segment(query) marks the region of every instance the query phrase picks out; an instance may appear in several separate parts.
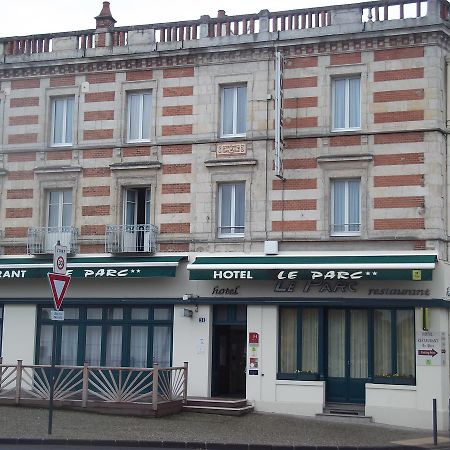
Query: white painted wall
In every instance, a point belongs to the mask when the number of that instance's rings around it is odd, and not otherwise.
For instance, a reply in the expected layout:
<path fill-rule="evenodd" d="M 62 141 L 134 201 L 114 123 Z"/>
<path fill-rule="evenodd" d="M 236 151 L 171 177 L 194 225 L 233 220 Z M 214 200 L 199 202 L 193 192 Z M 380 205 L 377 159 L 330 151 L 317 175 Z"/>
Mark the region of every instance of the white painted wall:
<path fill-rule="evenodd" d="M 211 361 L 212 349 L 211 345 L 212 327 L 212 306 L 199 306 L 197 312 L 195 306 L 189 305 L 174 306 L 173 343 L 173 366 L 181 366 L 186 360 L 189 364 L 188 377 L 188 396 L 209 396 L 211 383 Z M 183 317 L 183 308 L 193 310 L 193 318 Z M 200 322 L 198 318 L 204 318 L 206 322 Z"/>
<path fill-rule="evenodd" d="M 34 364 L 35 343 L 36 335 L 36 305 L 29 305 L 7 304 L 4 307 L 3 332 L 2 351 L 3 363 L 10 364 L 16 363 L 18 359 L 22 359 L 24 364 Z"/>
<path fill-rule="evenodd" d="M 433 398 L 437 398 L 438 428 L 443 431 L 448 429 L 449 370 L 448 351 L 448 339 L 447 340 L 447 356 L 445 364 L 441 366 L 416 366 L 416 386 L 407 386 L 372 384 L 366 384 L 366 415 L 372 416 L 375 422 L 426 429 L 432 430 L 432 404 Z M 432 308 L 430 312 L 430 322 L 429 327 L 430 331 L 445 332 L 448 338 L 449 325 L 448 316 L 448 310 L 444 309 Z M 422 313 L 420 308 L 416 308 L 415 314 L 416 328 L 416 333 L 420 331 L 422 326 Z"/>
<path fill-rule="evenodd" d="M 312 416 L 323 411 L 325 388 L 324 381 L 292 381 L 276 379 L 278 355 L 278 307 L 274 305 L 268 306 L 255 305 L 257 306 L 248 306 L 247 312 L 248 332 L 258 332 L 260 336 L 259 354 L 260 360 L 260 370 L 258 375 L 249 375 L 247 369 L 247 399 L 253 403 L 256 410 L 268 412 Z"/>

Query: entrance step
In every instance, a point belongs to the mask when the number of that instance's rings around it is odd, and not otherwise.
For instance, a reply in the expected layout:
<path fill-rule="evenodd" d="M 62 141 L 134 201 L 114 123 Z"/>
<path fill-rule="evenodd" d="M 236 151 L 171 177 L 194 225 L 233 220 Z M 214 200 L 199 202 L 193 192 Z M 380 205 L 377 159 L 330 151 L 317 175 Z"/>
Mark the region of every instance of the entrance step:
<path fill-rule="evenodd" d="M 227 415 L 234 416 L 240 416 L 249 413 L 253 411 L 253 406 L 249 405 L 246 399 L 209 398 L 189 397 L 185 406 L 183 406 L 183 410 L 193 412 L 211 414 Z"/>
<path fill-rule="evenodd" d="M 364 405 L 346 404 L 332 403 L 334 404 L 327 404 L 324 408 L 323 413 L 316 414 L 316 417 L 328 420 L 343 422 L 371 423 L 373 421 L 371 416 L 365 416 L 365 409 Z"/>

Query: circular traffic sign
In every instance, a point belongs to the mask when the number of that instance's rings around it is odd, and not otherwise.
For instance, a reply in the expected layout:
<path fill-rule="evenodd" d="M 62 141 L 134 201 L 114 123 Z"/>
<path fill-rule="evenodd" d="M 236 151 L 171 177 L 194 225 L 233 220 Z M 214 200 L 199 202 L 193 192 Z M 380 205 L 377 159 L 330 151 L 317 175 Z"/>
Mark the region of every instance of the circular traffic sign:
<path fill-rule="evenodd" d="M 58 269 L 62 270 L 64 267 L 64 258 L 61 256 L 60 255 L 57 259 L 57 265 Z"/>

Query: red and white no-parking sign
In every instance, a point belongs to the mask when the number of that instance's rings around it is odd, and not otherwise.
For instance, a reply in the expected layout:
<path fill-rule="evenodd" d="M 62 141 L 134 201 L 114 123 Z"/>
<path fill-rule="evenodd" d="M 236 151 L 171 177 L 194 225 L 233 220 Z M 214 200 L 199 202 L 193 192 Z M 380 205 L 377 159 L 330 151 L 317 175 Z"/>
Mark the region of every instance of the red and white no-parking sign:
<path fill-rule="evenodd" d="M 55 245 L 55 246 L 53 258 L 53 273 L 61 274 L 65 274 L 66 273 L 67 265 L 67 248 L 66 246 L 58 245 L 59 244 Z"/>

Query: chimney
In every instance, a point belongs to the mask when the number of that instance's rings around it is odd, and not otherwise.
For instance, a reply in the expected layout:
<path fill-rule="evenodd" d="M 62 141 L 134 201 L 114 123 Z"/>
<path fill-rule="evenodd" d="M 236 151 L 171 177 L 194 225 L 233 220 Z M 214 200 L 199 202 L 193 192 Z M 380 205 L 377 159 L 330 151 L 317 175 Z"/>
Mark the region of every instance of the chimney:
<path fill-rule="evenodd" d="M 217 18 L 218 16 L 218 18 L 222 18 L 226 17 L 226 15 L 225 10 L 218 10 Z"/>
<path fill-rule="evenodd" d="M 104 0 L 102 9 L 99 15 L 95 17 L 96 21 L 96 29 L 105 28 L 113 28 L 116 21 L 112 16 L 110 9 L 110 2 Z"/>

